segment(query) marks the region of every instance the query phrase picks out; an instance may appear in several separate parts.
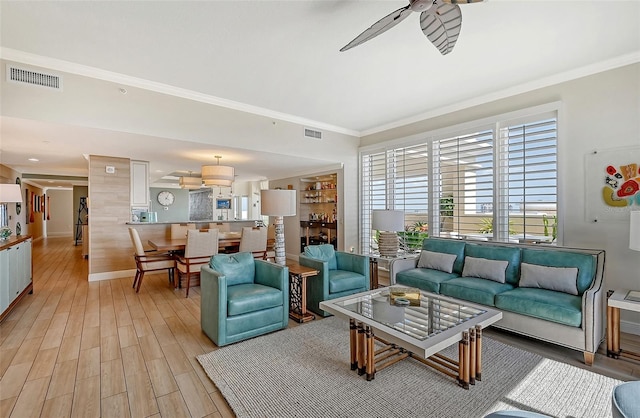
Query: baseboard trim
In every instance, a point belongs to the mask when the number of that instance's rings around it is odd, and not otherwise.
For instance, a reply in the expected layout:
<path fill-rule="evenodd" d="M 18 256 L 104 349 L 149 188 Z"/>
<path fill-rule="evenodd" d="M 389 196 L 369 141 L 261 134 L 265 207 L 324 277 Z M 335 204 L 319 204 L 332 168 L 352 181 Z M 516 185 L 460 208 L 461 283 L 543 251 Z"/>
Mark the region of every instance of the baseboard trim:
<path fill-rule="evenodd" d="M 95 273 L 90 273 L 88 277 L 88 282 L 107 280 L 129 277 L 133 279 L 136 273 L 136 269 L 128 269 L 130 270 L 111 271 L 107 272 Z"/>
<path fill-rule="evenodd" d="M 620 328 L 621 332 L 626 333 L 637 335 L 640 335 L 640 324 L 638 323 L 627 321 L 621 321 L 620 324 Z"/>

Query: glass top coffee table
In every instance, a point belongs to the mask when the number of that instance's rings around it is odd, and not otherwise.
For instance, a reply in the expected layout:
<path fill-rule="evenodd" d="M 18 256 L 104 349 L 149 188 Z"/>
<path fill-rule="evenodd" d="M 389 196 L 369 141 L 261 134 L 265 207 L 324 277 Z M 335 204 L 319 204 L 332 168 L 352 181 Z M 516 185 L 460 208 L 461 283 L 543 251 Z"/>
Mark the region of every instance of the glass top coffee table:
<path fill-rule="evenodd" d="M 502 313 L 484 306 L 397 285 L 392 287 L 373 290 L 319 303 L 320 308 L 337 316 L 350 320 L 350 351 L 351 369 L 371 380 L 375 378 L 375 373 L 407 357 L 411 357 L 435 369 L 456 379 L 461 386 L 467 389 L 477 380 L 481 380 L 482 362 L 482 329 L 502 319 Z M 458 360 L 448 358 L 438 352 L 458 342 Z M 383 347 L 377 349 L 374 340 Z"/>

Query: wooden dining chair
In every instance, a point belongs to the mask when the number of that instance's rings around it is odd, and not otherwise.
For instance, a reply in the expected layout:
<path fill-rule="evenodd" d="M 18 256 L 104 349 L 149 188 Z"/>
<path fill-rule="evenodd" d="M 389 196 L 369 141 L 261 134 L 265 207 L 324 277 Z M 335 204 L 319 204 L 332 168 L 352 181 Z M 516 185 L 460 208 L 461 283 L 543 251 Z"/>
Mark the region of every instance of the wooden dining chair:
<path fill-rule="evenodd" d="M 162 253 L 151 251 L 145 251 L 138 233 L 136 229 L 129 227 L 129 232 L 134 248 L 134 256 L 136 264 L 136 272 L 132 288 L 136 288 L 136 293 L 139 292 L 140 287 L 145 273 L 151 271 L 168 270 L 169 280 L 170 284 L 174 279 L 174 275 L 175 261 L 170 254 Z"/>
<path fill-rule="evenodd" d="M 180 284 L 182 275 L 186 275 L 186 297 L 189 297 L 190 281 L 192 275 L 199 275 L 202 266 L 208 264 L 212 256 L 218 253 L 218 229 L 210 229 L 206 231 L 189 230 L 187 234 L 187 238 L 184 255 L 177 256 L 175 260 L 175 265 L 178 272 L 178 277 L 175 283 L 176 289 Z"/>
<path fill-rule="evenodd" d="M 230 230 L 230 225 L 229 223 L 219 222 L 210 222 L 208 228 L 209 229 L 218 229 L 220 233 L 227 232 L 231 231 Z"/>
<path fill-rule="evenodd" d="M 239 252 L 251 252 L 254 258 L 266 260 L 267 256 L 267 228 L 263 227 L 243 227 L 239 247 Z"/>
<path fill-rule="evenodd" d="M 189 223 L 187 224 L 171 224 L 170 235 L 171 239 L 183 239 L 187 237 L 187 232 L 196 228 L 195 223 Z"/>

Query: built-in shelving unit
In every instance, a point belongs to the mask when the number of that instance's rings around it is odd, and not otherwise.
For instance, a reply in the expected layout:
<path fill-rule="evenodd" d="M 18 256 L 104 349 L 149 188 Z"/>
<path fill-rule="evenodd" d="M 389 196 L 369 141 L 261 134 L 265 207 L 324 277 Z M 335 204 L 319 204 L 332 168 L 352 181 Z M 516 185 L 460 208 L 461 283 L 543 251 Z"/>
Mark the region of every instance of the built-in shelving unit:
<path fill-rule="evenodd" d="M 334 173 L 316 177 L 300 179 L 301 184 L 301 188 L 299 192 L 300 212 L 301 240 L 301 252 L 306 245 L 313 245 L 330 243 L 337 247 L 337 203 L 338 199 L 337 174 Z"/>

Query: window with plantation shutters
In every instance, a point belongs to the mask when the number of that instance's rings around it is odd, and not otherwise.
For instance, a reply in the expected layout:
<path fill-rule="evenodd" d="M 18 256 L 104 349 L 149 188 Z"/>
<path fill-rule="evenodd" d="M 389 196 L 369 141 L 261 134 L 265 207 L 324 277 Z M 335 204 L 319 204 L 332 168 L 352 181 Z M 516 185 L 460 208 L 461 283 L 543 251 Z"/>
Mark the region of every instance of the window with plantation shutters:
<path fill-rule="evenodd" d="M 557 130 L 559 104 L 553 103 L 475 122 L 466 123 L 458 129 L 454 127 L 445 129 L 449 134 L 435 133 L 431 135 L 424 133 L 425 140 L 417 144 L 414 136 L 406 146 L 397 145 L 361 152 L 361 248 L 364 253 L 375 247 L 375 231 L 371 231 L 371 214 L 373 209 L 395 209 L 405 211 L 405 239 L 413 229 L 434 236 L 516 242 L 560 242 L 558 213 L 557 154 L 558 147 Z"/>
<path fill-rule="evenodd" d="M 417 223 L 427 224 L 428 195 L 427 190 L 428 171 L 427 144 L 423 143 L 417 145 L 391 149 L 363 155 L 361 161 L 361 172 L 362 214 L 361 218 L 362 234 L 361 248 L 368 249 L 375 246 L 375 238 L 372 234 L 371 225 L 371 214 L 374 209 L 386 209 L 401 210 L 405 212 L 405 225 L 411 226 Z"/>
<path fill-rule="evenodd" d="M 521 240 L 552 241 L 557 238 L 557 121 L 554 117 L 527 123 L 509 124 L 500 130 L 500 186 L 498 190 L 500 209 L 498 214 L 499 224 L 499 240 L 515 237 Z"/>
<path fill-rule="evenodd" d="M 484 217 L 491 217 L 493 211 L 494 171 L 493 130 L 486 130 L 479 132 L 433 141 L 433 175 L 435 180 L 431 197 L 438 210 L 434 215 L 436 219 L 438 228 L 431 228 L 433 234 L 438 234 L 442 236 L 456 236 L 481 232 L 478 226 Z"/>

